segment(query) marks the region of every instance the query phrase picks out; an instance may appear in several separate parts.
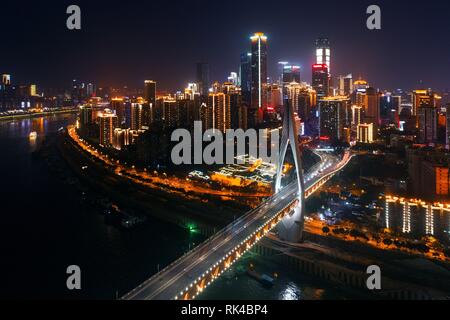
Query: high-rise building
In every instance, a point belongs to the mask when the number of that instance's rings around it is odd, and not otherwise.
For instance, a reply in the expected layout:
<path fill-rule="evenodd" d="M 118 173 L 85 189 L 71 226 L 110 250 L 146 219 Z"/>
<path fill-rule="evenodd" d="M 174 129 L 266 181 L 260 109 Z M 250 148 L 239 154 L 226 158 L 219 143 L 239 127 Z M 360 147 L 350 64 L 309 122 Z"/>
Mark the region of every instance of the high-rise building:
<path fill-rule="evenodd" d="M 87 97 L 91 97 L 95 96 L 96 90 L 95 85 L 91 83 L 89 83 L 86 85 L 86 89 Z"/>
<path fill-rule="evenodd" d="M 412 100 L 413 105 L 412 108 L 412 115 L 416 117 L 418 110 L 421 106 L 429 106 L 436 107 L 439 99 L 440 98 L 436 95 L 430 90 L 421 89 L 419 90 L 414 90 L 412 94 Z"/>
<path fill-rule="evenodd" d="M 247 130 L 247 107 L 241 103 L 241 96 L 237 93 L 230 93 L 225 95 L 225 111 L 229 110 L 230 114 L 230 129 L 238 129 Z M 225 115 L 225 121 L 229 117 Z"/>
<path fill-rule="evenodd" d="M 437 136 L 437 118 L 438 116 L 436 107 L 423 104 L 417 110 L 417 115 L 419 131 L 419 142 L 421 143 L 428 144 L 436 142 Z"/>
<path fill-rule="evenodd" d="M 397 128 L 399 121 L 399 117 L 402 101 L 402 97 L 400 96 L 394 95 L 390 92 L 386 92 L 381 95 L 380 101 L 380 115 L 382 123 L 389 124 L 394 124 Z"/>
<path fill-rule="evenodd" d="M 360 107 L 364 107 L 366 102 L 365 98 L 366 92 L 369 87 L 368 82 L 364 80 L 360 79 L 355 81 L 354 82 L 353 86 L 354 90 L 352 96 L 352 103 Z"/>
<path fill-rule="evenodd" d="M 300 66 L 290 65 L 285 65 L 283 68 L 282 80 L 283 84 L 288 84 L 294 82 L 300 83 L 301 81 Z"/>
<path fill-rule="evenodd" d="M 344 96 L 350 96 L 353 92 L 353 79 L 352 74 L 348 74 L 347 76 L 340 76 L 339 79 L 339 95 Z"/>
<path fill-rule="evenodd" d="M 278 84 L 282 84 L 283 82 L 284 67 L 289 65 L 289 62 L 285 61 L 279 61 L 277 65 L 278 69 L 277 70 L 278 80 L 277 78 Z"/>
<path fill-rule="evenodd" d="M 144 98 L 147 103 L 153 105 L 151 106 L 155 106 L 156 100 L 156 82 L 151 80 L 145 80 L 144 85 L 145 85 L 144 92 Z"/>
<path fill-rule="evenodd" d="M 351 124 L 353 128 L 357 128 L 357 126 L 361 124 L 362 120 L 362 107 L 355 105 L 354 104 L 351 108 L 352 116 Z"/>
<path fill-rule="evenodd" d="M 316 92 L 318 97 L 323 97 L 328 96 L 329 92 L 329 77 L 328 68 L 326 64 L 316 64 L 312 65 L 312 86 L 313 88 Z"/>
<path fill-rule="evenodd" d="M 111 147 L 113 142 L 114 131 L 118 125 L 118 118 L 111 110 L 107 109 L 98 116 L 100 132 L 99 139 L 99 144 L 103 147 Z"/>
<path fill-rule="evenodd" d="M 198 64 L 197 62 L 196 76 L 199 87 L 200 94 L 203 96 L 207 96 L 209 94 L 210 80 L 210 74 L 209 63 L 200 62 Z"/>
<path fill-rule="evenodd" d="M 328 69 L 328 72 L 331 73 L 331 52 L 330 43 L 328 39 L 326 38 L 320 37 L 322 38 L 318 38 L 315 42 L 316 52 L 316 64 L 326 64 Z"/>
<path fill-rule="evenodd" d="M 277 111 L 281 111 L 281 109 L 283 105 L 283 90 L 281 85 L 277 84 L 273 84 L 269 86 L 268 107 L 268 111 L 270 112 Z"/>
<path fill-rule="evenodd" d="M 196 83 L 189 83 L 184 92 L 185 97 L 183 98 L 190 100 L 195 100 L 196 96 L 200 95 L 199 94 L 198 84 Z"/>
<path fill-rule="evenodd" d="M 32 97 L 37 96 L 37 86 L 35 84 L 31 84 L 29 87 L 29 96 Z"/>
<path fill-rule="evenodd" d="M 249 117 L 251 117 L 252 124 L 255 125 L 261 122 L 263 113 L 267 105 L 267 92 L 266 88 L 267 84 L 267 37 L 262 33 L 255 33 L 251 38 L 251 53 L 252 51 L 251 60 L 252 79 L 251 94 L 251 107 Z"/>
<path fill-rule="evenodd" d="M 450 195 L 450 158 L 448 153 L 432 150 L 429 148 L 424 148 L 420 149 L 416 148 L 407 148 L 407 158 L 409 182 L 410 190 L 414 196 L 424 198 L 428 200 L 442 200 L 447 199 Z"/>
<path fill-rule="evenodd" d="M 374 139 L 374 136 L 373 123 L 368 124 L 364 123 L 365 124 L 361 124 L 357 125 L 357 141 L 361 143 L 372 143 Z"/>
<path fill-rule="evenodd" d="M 241 59 L 239 73 L 239 84 L 241 88 L 242 102 L 250 106 L 251 98 L 251 92 L 252 84 L 251 80 L 252 74 L 251 63 L 251 59 L 252 53 L 244 53 L 241 55 Z"/>
<path fill-rule="evenodd" d="M 418 239 L 427 235 L 431 235 L 445 242 L 450 240 L 450 203 L 440 203 L 430 202 L 419 199 L 402 198 L 388 195 L 386 200 L 384 216 L 385 220 L 385 227 L 398 232 L 409 234 Z"/>
<path fill-rule="evenodd" d="M 144 124 L 145 113 L 143 104 L 139 103 L 131 103 L 131 107 L 130 114 L 131 115 L 130 122 L 130 126 L 131 130 L 141 130 Z"/>
<path fill-rule="evenodd" d="M 177 100 L 171 99 L 164 99 L 163 102 L 163 124 L 165 128 L 178 128 L 180 123 L 180 112 L 179 103 Z"/>
<path fill-rule="evenodd" d="M 93 124 L 93 108 L 90 106 L 80 106 L 79 120 L 79 124 L 80 128 L 82 128 L 90 125 Z"/>
<path fill-rule="evenodd" d="M 319 99 L 318 103 L 319 111 L 319 133 L 321 138 L 330 140 L 332 142 L 345 141 L 345 130 L 350 112 L 350 100 L 348 97 L 337 96 L 333 97 L 326 97 Z"/>
<path fill-rule="evenodd" d="M 208 115 L 210 119 L 209 123 L 213 126 L 207 129 L 220 129 L 224 134 L 226 130 L 231 128 L 231 101 L 229 98 L 227 104 L 226 94 L 222 93 L 211 93 L 208 97 L 208 107 L 209 113 Z"/>
<path fill-rule="evenodd" d="M 229 83 L 231 83 L 235 86 L 237 86 L 238 82 L 238 74 L 235 72 L 231 72 L 227 79 Z"/>
<path fill-rule="evenodd" d="M 291 82 L 285 86 L 287 96 L 293 106 L 294 111 L 296 112 L 300 119 L 304 122 L 308 119 L 311 113 L 312 109 L 316 102 L 316 92 L 309 86 L 304 83 Z"/>
<path fill-rule="evenodd" d="M 364 116 L 365 122 L 370 123 L 374 123 L 375 127 L 378 128 L 380 124 L 380 94 L 377 89 L 370 87 L 366 89 L 366 92 L 364 106 Z"/>
<path fill-rule="evenodd" d="M 11 83 L 11 76 L 8 74 L 2 74 L 2 84 L 5 85 L 10 85 Z"/>
<path fill-rule="evenodd" d="M 118 118 L 118 125 L 119 127 L 125 124 L 126 120 L 126 116 L 124 100 L 123 98 L 112 98 L 110 104 L 110 109 L 114 111 Z"/>
<path fill-rule="evenodd" d="M 450 104 L 449 102 L 446 106 L 446 149 L 449 150 L 450 150 Z"/>
<path fill-rule="evenodd" d="M 125 129 L 117 128 L 114 130 L 113 137 L 113 142 L 112 144 L 114 148 L 118 150 L 122 150 L 122 149 L 130 144 L 129 139 L 129 135 L 130 129 Z"/>

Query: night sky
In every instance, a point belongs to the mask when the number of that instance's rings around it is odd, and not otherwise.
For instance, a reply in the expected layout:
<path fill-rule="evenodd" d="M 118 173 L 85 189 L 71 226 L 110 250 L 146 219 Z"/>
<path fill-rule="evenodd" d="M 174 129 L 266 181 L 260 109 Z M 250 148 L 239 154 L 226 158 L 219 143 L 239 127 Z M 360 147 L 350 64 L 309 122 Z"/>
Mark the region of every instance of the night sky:
<path fill-rule="evenodd" d="M 262 30 L 268 37 L 269 76 L 276 76 L 277 61 L 284 60 L 300 64 L 304 69 L 302 79 L 310 82 L 312 64 L 314 60 L 314 40 L 319 36 L 329 37 L 332 47 L 332 75 L 352 73 L 355 79 L 361 76 L 379 89 L 416 88 L 422 80 L 423 86 L 444 89 L 450 88 L 450 1 L 428 0 L 417 6 L 405 0 L 371 1 L 360 0 L 278 1 L 229 0 L 225 1 L 124 1 L 85 1 L 19 1 L 3 2 L 0 11 L 0 19 L 2 26 L 0 50 L 0 72 L 12 74 L 13 83 L 36 83 L 40 86 L 66 87 L 70 85 L 71 78 L 103 85 L 140 87 L 145 79 L 157 80 L 159 89 L 174 90 L 184 88 L 186 83 L 195 80 L 195 63 L 199 61 L 209 62 L 211 70 L 211 80 L 225 81 L 231 71 L 238 71 L 239 54 L 250 50 L 249 35 Z M 382 10 L 382 31 L 371 31 L 366 28 L 366 7 L 371 4 L 378 4 Z M 66 7 L 71 4 L 80 5 L 82 13 L 82 31 L 69 31 L 66 27 Z"/>

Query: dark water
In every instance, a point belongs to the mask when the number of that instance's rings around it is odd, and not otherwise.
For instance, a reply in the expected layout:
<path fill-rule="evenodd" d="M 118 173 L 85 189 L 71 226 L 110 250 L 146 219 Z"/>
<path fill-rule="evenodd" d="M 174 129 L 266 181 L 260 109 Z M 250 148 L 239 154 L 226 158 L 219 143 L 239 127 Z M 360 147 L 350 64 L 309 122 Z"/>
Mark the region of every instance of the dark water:
<path fill-rule="evenodd" d="M 0 122 L 0 227 L 0 267 L 1 271 L 0 296 L 4 297 L 59 298 L 115 298 L 117 289 L 120 296 L 157 271 L 158 265 L 164 266 L 186 251 L 190 244 L 199 242 L 203 238 L 171 224 L 152 220 L 146 225 L 132 231 L 122 230 L 105 224 L 103 215 L 81 204 L 79 192 L 72 186 L 64 184 L 60 178 L 49 172 L 47 164 L 41 160 L 32 160 L 31 153 L 42 141 L 46 134 L 57 131 L 61 127 L 74 122 L 74 116 L 68 115 L 11 122 Z M 82 273 L 82 290 L 78 292 L 68 291 L 66 287 L 66 268 L 70 265 L 79 265 Z M 30 131 L 36 131 L 39 139 L 34 143 L 28 137 Z"/>
<path fill-rule="evenodd" d="M 40 145 L 47 135 L 75 121 L 74 115 L 60 115 L 50 117 L 16 121 L 0 122 L 0 269 L 1 273 L 0 288 L 0 298 L 79 298 L 110 299 L 125 293 L 156 272 L 158 264 L 162 267 L 177 258 L 193 244 L 201 241 L 202 237 L 179 227 L 152 219 L 146 225 L 132 231 L 122 230 L 106 225 L 100 211 L 82 203 L 80 191 L 64 182 L 60 177 L 50 172 L 47 163 L 41 159 L 33 159 L 31 153 Z M 339 295 L 334 290 L 298 274 L 294 274 L 260 257 L 252 257 L 253 261 L 265 272 L 279 271 L 280 276 L 274 289 L 263 289 L 258 282 L 244 276 L 231 280 L 227 278 L 220 279 L 203 294 L 203 299 L 316 299 L 333 298 Z M 82 290 L 73 292 L 66 289 L 66 268 L 70 265 L 79 265 L 82 273 Z M 38 139 L 34 142 L 28 138 L 30 131 L 38 132 Z"/>
<path fill-rule="evenodd" d="M 281 257 L 264 257 L 254 253 L 247 253 L 236 264 L 199 296 L 199 300 L 219 300 L 223 299 L 242 300 L 321 300 L 358 299 L 357 295 L 340 289 L 320 280 L 290 269 L 278 260 Z M 268 275 L 274 279 L 274 285 L 270 287 L 265 286 L 256 280 L 246 274 L 246 270 L 251 264 L 258 273 Z"/>

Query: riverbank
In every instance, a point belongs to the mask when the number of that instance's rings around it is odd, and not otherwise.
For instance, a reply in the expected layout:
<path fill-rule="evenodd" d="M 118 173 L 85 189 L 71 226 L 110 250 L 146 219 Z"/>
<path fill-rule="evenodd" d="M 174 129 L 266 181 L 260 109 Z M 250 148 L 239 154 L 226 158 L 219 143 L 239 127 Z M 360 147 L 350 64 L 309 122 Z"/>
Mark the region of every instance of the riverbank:
<path fill-rule="evenodd" d="M 268 258 L 275 257 L 279 263 L 288 266 L 294 271 L 313 276 L 332 285 L 342 288 L 365 299 L 411 299 L 415 300 L 446 299 L 450 296 L 450 266 L 446 263 L 428 260 L 416 255 L 407 254 L 400 252 L 387 251 L 370 247 L 356 241 L 348 242 L 326 236 L 319 236 L 304 231 L 304 242 L 299 244 L 290 244 L 281 242 L 270 236 L 262 240 L 254 250 L 259 254 Z M 372 265 L 380 266 L 381 272 L 381 290 L 368 290 L 366 282 L 368 278 L 367 268 Z"/>
<path fill-rule="evenodd" d="M 57 110 L 44 112 L 28 113 L 24 114 L 4 115 L 0 115 L 0 121 L 8 121 L 15 120 L 30 119 L 49 116 L 54 115 L 75 114 L 79 111 L 77 107 L 72 109 L 64 110 Z"/>
<path fill-rule="evenodd" d="M 211 235 L 247 211 L 248 207 L 235 208 L 224 205 L 220 197 L 215 197 L 207 194 L 201 201 L 197 201 L 180 197 L 177 193 L 150 188 L 144 185 L 134 183 L 127 176 L 117 174 L 101 161 L 87 154 L 65 133 L 60 132 L 56 144 L 58 150 L 71 169 L 84 184 L 104 194 L 113 201 L 164 221 L 173 223 L 187 229 L 192 229 L 206 236 Z"/>

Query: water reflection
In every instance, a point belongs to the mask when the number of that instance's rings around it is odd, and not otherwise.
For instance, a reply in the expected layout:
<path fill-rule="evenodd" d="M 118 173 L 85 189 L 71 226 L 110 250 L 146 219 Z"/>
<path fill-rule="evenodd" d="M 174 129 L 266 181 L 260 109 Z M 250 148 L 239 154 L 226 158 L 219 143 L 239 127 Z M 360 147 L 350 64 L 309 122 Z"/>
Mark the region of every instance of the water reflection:
<path fill-rule="evenodd" d="M 295 283 L 290 282 L 287 285 L 284 289 L 285 290 L 281 291 L 279 299 L 282 300 L 300 300 L 301 298 L 301 292 L 300 290 Z"/>

